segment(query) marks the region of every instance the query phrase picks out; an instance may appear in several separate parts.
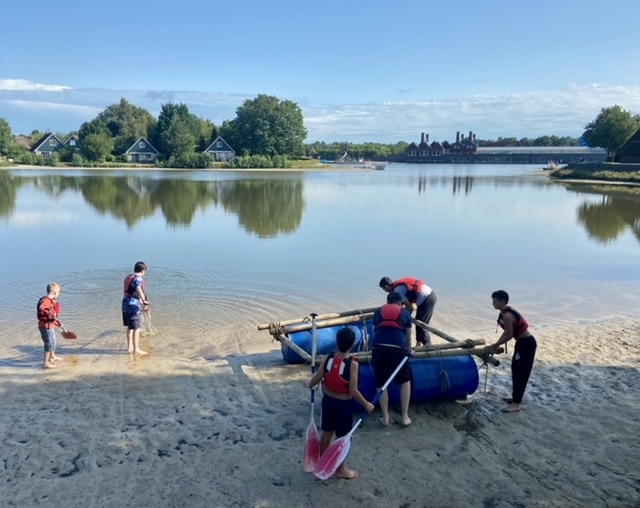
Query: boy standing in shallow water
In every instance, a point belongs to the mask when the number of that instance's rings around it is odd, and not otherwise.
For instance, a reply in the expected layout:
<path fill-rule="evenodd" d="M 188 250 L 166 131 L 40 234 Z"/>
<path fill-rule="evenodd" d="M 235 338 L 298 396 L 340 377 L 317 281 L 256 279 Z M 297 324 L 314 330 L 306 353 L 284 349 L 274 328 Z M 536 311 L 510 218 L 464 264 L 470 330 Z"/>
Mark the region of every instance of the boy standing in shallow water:
<path fill-rule="evenodd" d="M 339 438 L 348 434 L 353 424 L 353 398 L 370 413 L 374 410 L 374 405 L 366 400 L 359 390 L 358 385 L 359 364 L 356 358 L 351 357 L 350 353 L 355 341 L 355 333 L 349 327 L 338 330 L 336 338 L 339 352 L 332 352 L 323 359 L 317 371 L 307 385 L 311 389 L 322 380 L 323 390 L 320 452 L 321 456 L 330 445 L 334 434 Z M 348 469 L 344 461 L 337 469 L 335 474 L 337 478 L 348 479 L 358 478 L 358 471 Z"/>
<path fill-rule="evenodd" d="M 40 298 L 37 304 L 37 310 L 38 328 L 44 344 L 43 368 L 46 369 L 56 368 L 55 363 L 60 359 L 55 355 L 56 343 L 55 327 L 61 327 L 64 332 L 63 324 L 58 320 L 60 309 L 60 305 L 57 299 L 61 290 L 59 284 L 52 282 L 47 285 L 47 295 Z"/>
<path fill-rule="evenodd" d="M 134 273 L 128 275 L 124 281 L 124 294 L 122 302 L 122 312 L 123 324 L 127 329 L 127 333 L 128 353 L 133 354 L 144 355 L 148 353 L 140 349 L 139 342 L 142 325 L 142 312 L 148 308 L 148 303 L 146 295 L 144 291 L 144 283 L 143 276 L 146 274 L 147 266 L 144 262 L 140 261 L 134 265 Z"/>

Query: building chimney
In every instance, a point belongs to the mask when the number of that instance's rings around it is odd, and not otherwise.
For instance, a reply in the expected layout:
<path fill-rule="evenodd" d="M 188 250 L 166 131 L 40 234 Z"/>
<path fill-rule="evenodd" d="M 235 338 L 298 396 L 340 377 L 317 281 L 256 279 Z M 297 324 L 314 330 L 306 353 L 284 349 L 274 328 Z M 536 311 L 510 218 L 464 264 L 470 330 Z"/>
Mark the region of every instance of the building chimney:
<path fill-rule="evenodd" d="M 456 136 L 456 143 L 459 143 L 460 139 L 460 133 L 461 132 L 457 131 Z"/>
<path fill-rule="evenodd" d="M 421 133 L 421 143 L 424 143 L 425 141 L 425 133 L 423 133 L 425 132 Z"/>
<path fill-rule="evenodd" d="M 469 131 L 469 142 L 472 142 L 473 140 L 473 132 L 471 131 Z"/>
<path fill-rule="evenodd" d="M 429 141 L 429 134 L 427 133 L 426 135 L 425 142 L 428 143 Z"/>

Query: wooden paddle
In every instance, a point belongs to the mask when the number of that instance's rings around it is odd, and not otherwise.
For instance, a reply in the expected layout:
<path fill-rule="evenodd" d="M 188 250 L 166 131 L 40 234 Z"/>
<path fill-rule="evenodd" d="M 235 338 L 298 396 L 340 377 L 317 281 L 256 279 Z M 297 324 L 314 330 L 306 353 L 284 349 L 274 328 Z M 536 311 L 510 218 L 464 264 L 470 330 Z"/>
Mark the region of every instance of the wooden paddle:
<path fill-rule="evenodd" d="M 315 385 L 311 388 L 310 421 L 306 431 L 303 456 L 303 468 L 305 472 L 313 472 L 320 456 L 320 440 L 318 430 L 315 423 L 314 409 L 315 399 Z M 312 354 L 311 369 L 312 377 L 315 375 L 316 369 L 317 333 L 316 322 L 317 314 L 311 313 L 312 323 Z"/>
<path fill-rule="evenodd" d="M 316 477 L 322 480 L 325 480 L 332 476 L 345 459 L 349 451 L 351 442 L 351 437 L 355 431 L 369 414 L 367 411 L 364 411 L 348 434 L 337 439 L 330 445 L 321 456 L 313 472 Z M 388 386 L 402 367 L 408 360 L 409 356 L 405 356 L 375 396 L 372 402 L 375 405 Z"/>

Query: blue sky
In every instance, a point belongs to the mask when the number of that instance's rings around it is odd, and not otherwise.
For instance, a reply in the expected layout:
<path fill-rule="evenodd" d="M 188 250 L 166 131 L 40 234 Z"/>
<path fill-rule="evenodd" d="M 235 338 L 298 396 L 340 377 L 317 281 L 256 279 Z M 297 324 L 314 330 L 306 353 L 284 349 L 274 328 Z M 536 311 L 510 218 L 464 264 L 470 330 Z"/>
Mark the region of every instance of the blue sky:
<path fill-rule="evenodd" d="M 383 142 L 419 141 L 422 132 L 430 133 L 430 140 L 454 140 L 456 131 L 473 131 L 484 140 L 502 136 L 535 137 L 546 134 L 581 136 L 586 123 L 594 119 L 602 108 L 617 104 L 635 114 L 640 114 L 640 67 L 638 63 L 640 3 L 627 0 L 594 1 L 542 0 L 535 2 L 496 0 L 445 2 L 407 0 L 362 2 L 354 0 L 311 2 L 289 0 L 214 2 L 203 0 L 152 2 L 146 0 L 94 2 L 71 0 L 55 4 L 41 0 L 31 0 L 26 8 L 13 1 L 3 6 L 0 39 L 0 116 L 8 121 L 15 135 L 35 130 L 72 131 L 122 97 L 157 116 L 163 102 L 184 102 L 193 113 L 220 125 L 224 119 L 234 119 L 237 106 L 261 93 L 296 102 L 301 107 L 309 134 L 307 141 Z"/>

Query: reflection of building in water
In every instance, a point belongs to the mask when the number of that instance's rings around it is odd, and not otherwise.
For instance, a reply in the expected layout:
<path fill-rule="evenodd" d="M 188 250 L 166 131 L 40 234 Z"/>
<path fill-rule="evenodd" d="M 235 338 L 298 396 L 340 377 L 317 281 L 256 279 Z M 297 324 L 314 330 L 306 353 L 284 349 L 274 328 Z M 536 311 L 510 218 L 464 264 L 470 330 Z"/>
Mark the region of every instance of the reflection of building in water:
<path fill-rule="evenodd" d="M 455 194 L 463 188 L 465 194 L 469 193 L 472 189 L 473 177 L 469 176 L 459 177 L 461 176 L 454 176 L 453 179 L 453 193 Z"/>

